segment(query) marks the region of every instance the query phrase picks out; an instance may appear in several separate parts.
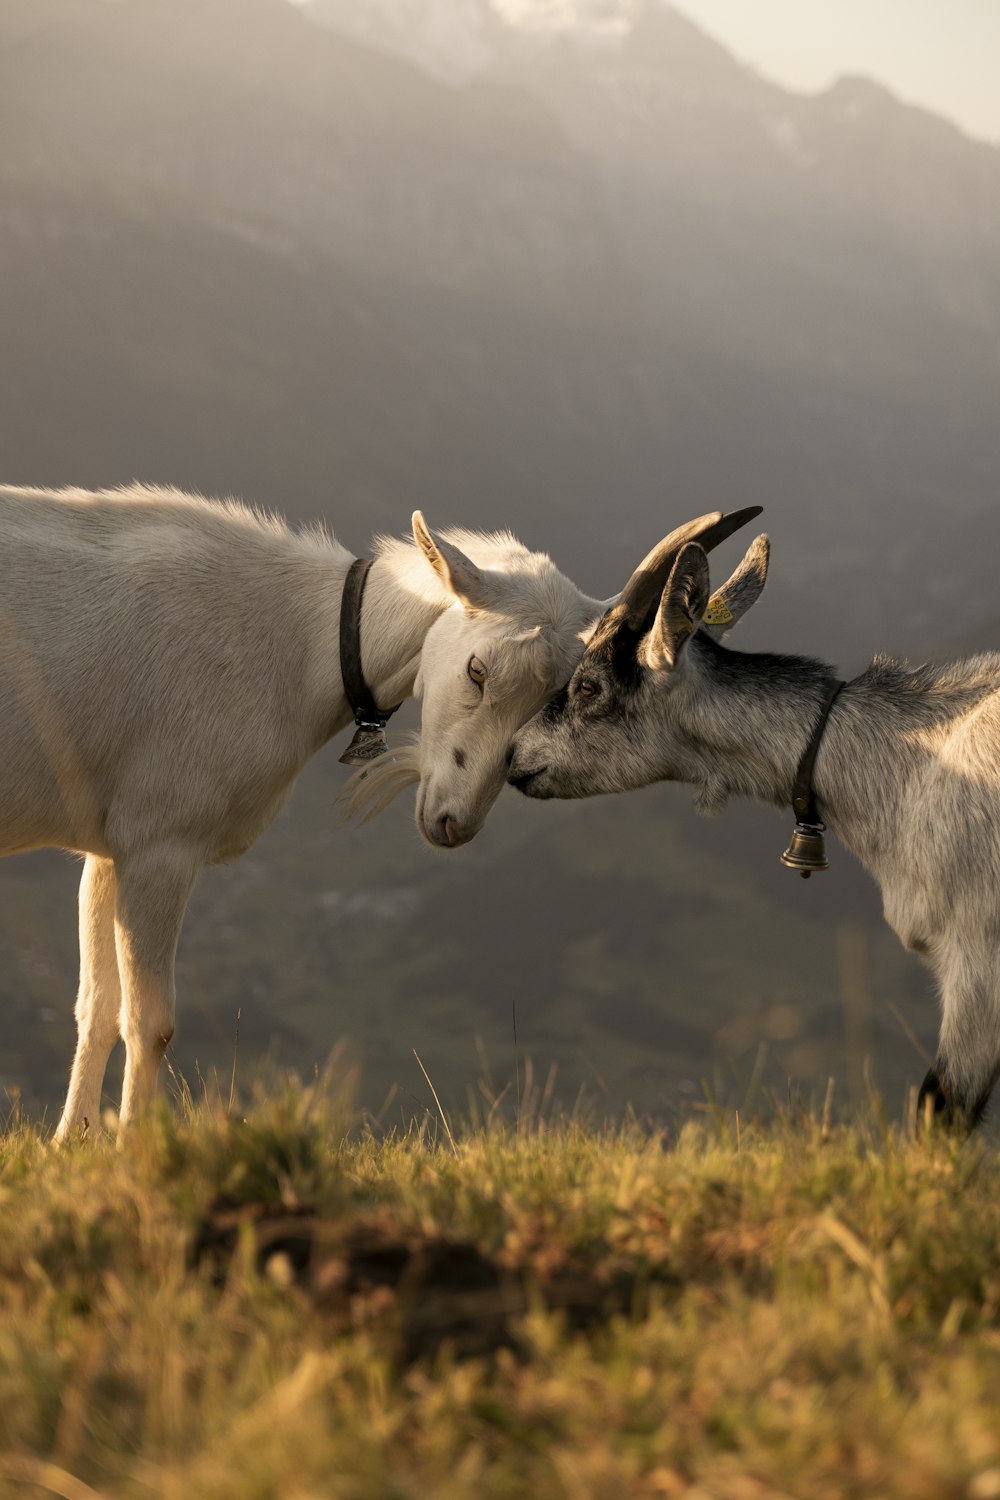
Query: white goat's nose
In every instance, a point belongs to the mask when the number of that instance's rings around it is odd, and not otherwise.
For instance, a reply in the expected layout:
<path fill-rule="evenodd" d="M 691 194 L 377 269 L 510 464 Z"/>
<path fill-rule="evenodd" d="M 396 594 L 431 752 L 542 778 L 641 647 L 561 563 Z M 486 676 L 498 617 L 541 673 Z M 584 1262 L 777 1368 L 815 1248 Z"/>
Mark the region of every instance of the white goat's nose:
<path fill-rule="evenodd" d="M 460 836 L 459 825 L 450 814 L 446 813 L 441 815 L 437 821 L 437 829 L 439 834 L 440 842 L 447 846 L 452 847 L 459 842 Z"/>

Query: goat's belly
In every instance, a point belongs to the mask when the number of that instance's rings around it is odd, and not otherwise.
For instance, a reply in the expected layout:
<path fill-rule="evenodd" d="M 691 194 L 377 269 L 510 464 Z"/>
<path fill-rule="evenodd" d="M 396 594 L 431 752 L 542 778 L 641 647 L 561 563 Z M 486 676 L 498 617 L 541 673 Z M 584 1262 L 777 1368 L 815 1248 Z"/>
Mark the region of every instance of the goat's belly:
<path fill-rule="evenodd" d="M 52 753 L 35 741 L 16 745 L 0 731 L 0 854 L 5 855 L 47 847 L 58 847 L 101 855 L 108 855 L 102 799 L 93 779 L 64 745 L 62 753 Z"/>
<path fill-rule="evenodd" d="M 238 816 L 224 820 L 216 832 L 215 839 L 206 856 L 207 863 L 218 864 L 231 862 L 245 853 L 278 815 L 288 800 L 292 790 L 293 780 L 289 780 L 279 791 L 252 808 L 243 808 Z"/>
<path fill-rule="evenodd" d="M 176 740 L 161 740 L 158 744 L 141 746 L 117 772 L 111 792 L 105 827 L 107 841 L 116 856 L 138 846 L 147 847 L 162 843 L 189 848 L 201 862 L 224 863 L 244 853 L 276 817 L 289 797 L 302 758 L 290 753 L 256 757 L 245 742 L 242 756 L 233 752 L 223 756 L 204 745 L 184 745 Z"/>
<path fill-rule="evenodd" d="M 45 796 L 29 795 L 6 799 L 0 807 L 0 858 L 44 848 L 59 848 L 113 859 L 139 844 L 184 844 L 193 847 L 209 865 L 232 862 L 246 852 L 278 815 L 290 796 L 291 782 L 276 795 L 237 816 L 220 815 L 192 820 L 188 816 L 173 817 L 166 807 L 174 798 L 152 799 L 124 806 L 114 797 L 106 817 L 94 809 L 90 815 L 71 814 L 58 790 L 48 787 Z"/>
<path fill-rule="evenodd" d="M 0 855 L 53 845 L 114 858 L 138 846 L 167 842 L 189 847 L 202 861 L 219 862 L 238 858 L 263 832 L 287 800 L 295 778 L 312 747 L 278 717 L 263 683 L 256 700 L 229 702 L 223 692 L 207 693 L 196 674 L 174 673 L 152 694 L 148 683 L 127 692 L 111 673 L 93 673 L 93 661 L 83 662 L 93 680 L 89 695 L 69 673 L 58 673 L 40 650 L 13 659 L 0 650 Z"/>

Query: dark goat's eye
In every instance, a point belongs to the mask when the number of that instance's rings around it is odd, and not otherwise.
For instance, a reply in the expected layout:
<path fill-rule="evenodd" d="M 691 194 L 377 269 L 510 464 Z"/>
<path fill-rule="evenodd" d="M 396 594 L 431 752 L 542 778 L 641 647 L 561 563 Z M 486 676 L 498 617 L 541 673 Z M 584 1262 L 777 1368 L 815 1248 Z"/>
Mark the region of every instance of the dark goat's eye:
<path fill-rule="evenodd" d="M 584 676 L 579 679 L 576 687 L 577 695 L 586 698 L 593 698 L 599 695 L 600 691 L 600 683 L 596 680 L 588 676 Z"/>
<path fill-rule="evenodd" d="M 487 675 L 487 670 L 483 663 L 477 656 L 473 655 L 470 659 L 467 665 L 467 674 L 472 681 L 478 686 L 482 688 L 485 683 Z"/>

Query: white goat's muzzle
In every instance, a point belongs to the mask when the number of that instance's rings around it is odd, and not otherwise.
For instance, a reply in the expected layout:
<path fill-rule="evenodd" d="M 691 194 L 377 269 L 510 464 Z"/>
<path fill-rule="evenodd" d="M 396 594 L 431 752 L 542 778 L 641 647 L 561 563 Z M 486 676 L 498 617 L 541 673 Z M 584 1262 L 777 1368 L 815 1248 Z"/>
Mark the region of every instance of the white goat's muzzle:
<path fill-rule="evenodd" d="M 469 787 L 429 779 L 422 782 L 417 798 L 416 819 L 419 830 L 426 841 L 436 848 L 455 848 L 469 842 L 482 828 L 504 784 L 504 774 L 501 768 L 492 782 L 486 786 L 477 788 L 471 797 Z"/>

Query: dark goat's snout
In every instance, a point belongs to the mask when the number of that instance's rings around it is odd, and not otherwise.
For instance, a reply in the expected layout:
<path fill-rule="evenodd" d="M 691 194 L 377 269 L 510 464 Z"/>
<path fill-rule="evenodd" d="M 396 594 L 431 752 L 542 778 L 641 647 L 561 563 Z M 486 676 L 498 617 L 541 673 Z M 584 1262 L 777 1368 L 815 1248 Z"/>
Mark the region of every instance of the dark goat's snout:
<path fill-rule="evenodd" d="M 548 768 L 544 765 L 530 769 L 525 769 L 514 764 L 511 756 L 507 778 L 508 784 L 524 792 L 530 784 Z"/>

